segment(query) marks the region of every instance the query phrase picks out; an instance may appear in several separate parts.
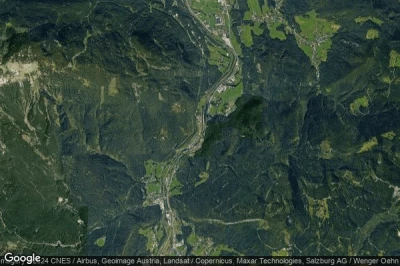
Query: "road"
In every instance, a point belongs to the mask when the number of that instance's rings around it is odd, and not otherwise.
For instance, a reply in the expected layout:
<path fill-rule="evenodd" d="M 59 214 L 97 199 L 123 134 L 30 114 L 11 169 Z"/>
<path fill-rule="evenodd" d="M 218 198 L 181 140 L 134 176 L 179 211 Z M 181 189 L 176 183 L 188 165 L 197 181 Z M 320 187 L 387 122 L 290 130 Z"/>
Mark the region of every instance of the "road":
<path fill-rule="evenodd" d="M 213 45 L 221 47 L 229 53 L 230 62 L 226 70 L 215 84 L 211 88 L 207 90 L 204 96 L 206 100 L 204 105 L 197 109 L 195 116 L 196 124 L 196 130 L 193 135 L 177 148 L 173 157 L 169 162 L 162 174 L 164 177 L 162 187 L 162 191 L 165 208 L 163 214 L 163 226 L 167 236 L 158 251 L 158 255 L 177 255 L 180 253 L 176 249 L 177 243 L 176 234 L 176 230 L 179 225 L 177 214 L 170 205 L 170 193 L 171 183 L 179 167 L 180 161 L 183 157 L 193 154 L 201 148 L 204 139 L 206 128 L 206 116 L 208 107 L 218 87 L 224 83 L 228 78 L 235 74 L 238 60 L 238 56 L 235 50 L 231 47 L 227 45 L 222 41 L 218 40 L 214 35 L 193 12 L 187 0 L 184 0 L 184 4 L 180 5 L 181 9 L 186 11 L 193 19 L 195 23 L 202 32 L 209 43 Z"/>

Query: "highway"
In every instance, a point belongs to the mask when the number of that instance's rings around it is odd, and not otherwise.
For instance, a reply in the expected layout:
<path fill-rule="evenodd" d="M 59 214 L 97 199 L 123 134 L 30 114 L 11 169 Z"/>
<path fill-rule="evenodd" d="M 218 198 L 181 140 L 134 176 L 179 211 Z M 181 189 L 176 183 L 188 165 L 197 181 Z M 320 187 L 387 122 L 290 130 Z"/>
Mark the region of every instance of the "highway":
<path fill-rule="evenodd" d="M 208 42 L 213 45 L 218 46 L 226 50 L 229 54 L 230 61 L 226 70 L 212 87 L 206 91 L 204 96 L 206 100 L 204 105 L 199 105 L 195 114 L 196 130 L 189 139 L 188 139 L 177 148 L 174 155 L 163 172 L 162 196 L 164 203 L 163 220 L 162 225 L 167 236 L 158 251 L 158 255 L 180 255 L 178 251 L 175 247 L 177 247 L 176 230 L 179 225 L 179 219 L 175 210 L 171 207 L 170 198 L 171 183 L 180 165 L 180 160 L 186 156 L 194 155 L 196 151 L 200 149 L 203 143 L 206 129 L 206 118 L 208 106 L 218 87 L 222 84 L 237 71 L 238 56 L 233 48 L 218 39 L 214 35 L 193 12 L 187 0 L 183 0 L 184 3 L 180 3 L 180 8 L 188 13 L 201 31 Z"/>

